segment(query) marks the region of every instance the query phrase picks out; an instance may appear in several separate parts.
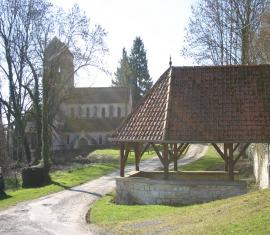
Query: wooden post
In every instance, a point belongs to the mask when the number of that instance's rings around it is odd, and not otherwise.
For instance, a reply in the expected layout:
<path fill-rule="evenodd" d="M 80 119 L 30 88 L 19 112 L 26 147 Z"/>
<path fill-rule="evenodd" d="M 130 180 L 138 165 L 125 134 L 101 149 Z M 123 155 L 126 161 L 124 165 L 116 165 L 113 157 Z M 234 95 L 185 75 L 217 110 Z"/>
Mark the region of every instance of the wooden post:
<path fill-rule="evenodd" d="M 168 179 L 169 167 L 168 151 L 168 144 L 163 144 L 163 152 L 164 168 L 164 179 Z"/>
<path fill-rule="evenodd" d="M 141 158 L 141 147 L 140 143 L 135 143 L 134 145 L 135 161 L 136 171 L 139 171 L 139 166 Z"/>
<path fill-rule="evenodd" d="M 124 173 L 125 163 L 124 159 L 125 157 L 125 145 L 126 144 L 122 143 L 120 145 L 120 176 L 123 177 L 124 177 Z"/>
<path fill-rule="evenodd" d="M 178 171 L 178 158 L 177 154 L 178 156 L 178 151 L 177 144 L 174 144 L 173 147 L 173 153 L 174 167 L 174 171 Z"/>
<path fill-rule="evenodd" d="M 228 154 L 229 156 L 228 149 L 228 144 L 226 143 L 224 143 L 224 158 L 225 156 L 224 160 L 225 166 L 224 167 L 224 171 L 228 172 Z"/>
<path fill-rule="evenodd" d="M 233 181 L 234 179 L 234 162 L 233 151 L 234 153 L 233 148 L 233 143 L 229 143 L 231 144 L 228 144 L 228 167 L 229 179 Z"/>

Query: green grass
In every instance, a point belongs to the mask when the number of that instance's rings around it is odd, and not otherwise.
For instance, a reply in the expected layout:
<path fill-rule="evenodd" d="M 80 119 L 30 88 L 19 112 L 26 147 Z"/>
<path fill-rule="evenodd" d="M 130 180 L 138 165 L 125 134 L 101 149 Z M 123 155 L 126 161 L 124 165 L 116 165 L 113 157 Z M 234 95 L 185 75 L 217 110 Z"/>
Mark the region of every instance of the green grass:
<path fill-rule="evenodd" d="M 254 192 L 244 195 L 216 201 L 199 205 L 177 207 L 157 205 L 143 206 L 137 205 L 133 206 L 115 205 L 111 203 L 113 196 L 108 195 L 98 201 L 92 209 L 91 217 L 92 222 L 100 225 L 116 234 L 154 234 L 163 231 L 167 234 L 257 234 L 270 234 L 270 189 Z"/>
<path fill-rule="evenodd" d="M 6 190 L 8 197 L 5 199 L 0 200 L 0 209 L 6 208 L 6 207 L 14 205 L 20 202 L 37 198 L 47 195 L 51 193 L 59 191 L 73 186 L 78 185 L 97 178 L 110 172 L 118 168 L 118 164 L 110 164 L 103 163 L 101 164 L 97 164 L 86 167 L 74 169 L 75 170 L 62 171 L 58 171 L 51 173 L 51 177 L 53 183 L 47 186 L 36 188 L 31 188 L 27 189 L 21 188 L 15 191 L 13 190 Z"/>
<path fill-rule="evenodd" d="M 107 163 L 99 163 L 87 167 L 83 167 L 71 170 L 66 170 L 56 171 L 50 174 L 53 182 L 51 185 L 46 186 L 38 188 L 24 189 L 20 187 L 16 189 L 15 179 L 6 179 L 7 188 L 6 192 L 8 196 L 7 198 L 0 200 L 0 209 L 3 209 L 21 202 L 37 198 L 71 187 L 78 185 L 97 178 L 101 176 L 109 173 L 114 170 L 119 168 L 119 150 L 115 149 L 105 149 L 103 150 L 97 150 L 93 153 L 95 154 L 113 157 L 111 158 L 115 160 L 115 162 Z M 145 153 L 142 159 L 143 160 L 152 158 L 156 154 L 152 151 L 150 151 Z M 131 152 L 128 159 L 128 164 L 134 164 L 134 152 Z M 18 182 L 20 186 L 21 180 L 19 177 Z"/>
<path fill-rule="evenodd" d="M 94 155 L 101 155 L 108 156 L 112 157 L 113 160 L 118 161 L 119 161 L 119 155 L 120 153 L 118 149 L 104 149 L 102 150 L 97 150 L 92 153 Z M 146 151 L 142 157 L 141 161 L 142 160 L 145 160 L 150 159 L 156 155 L 155 151 L 153 151 L 149 150 L 151 151 Z M 134 164 L 135 160 L 135 156 L 133 150 L 131 153 L 130 151 L 127 162 L 129 164 Z"/>
<path fill-rule="evenodd" d="M 91 211 L 91 222 L 96 224 L 116 234 L 154 234 L 163 232 L 166 234 L 270 234 L 270 190 L 251 192 L 244 195 L 202 204 L 178 207 L 159 205 L 134 205 L 130 206 L 126 205 L 117 205 L 112 202 L 115 197 L 111 194 L 107 195 L 95 203 Z M 210 169 L 217 165 L 224 164 L 222 159 L 217 154 L 214 149 L 210 147 L 203 158 L 180 168 L 181 170 L 200 171 Z"/>
<path fill-rule="evenodd" d="M 214 149 L 213 147 L 209 147 L 206 153 L 203 158 L 200 159 L 189 164 L 182 166 L 181 166 L 178 168 L 182 171 L 200 171 L 209 170 L 215 166 L 220 164 L 224 164 L 224 162 L 223 160 L 217 153 Z"/>

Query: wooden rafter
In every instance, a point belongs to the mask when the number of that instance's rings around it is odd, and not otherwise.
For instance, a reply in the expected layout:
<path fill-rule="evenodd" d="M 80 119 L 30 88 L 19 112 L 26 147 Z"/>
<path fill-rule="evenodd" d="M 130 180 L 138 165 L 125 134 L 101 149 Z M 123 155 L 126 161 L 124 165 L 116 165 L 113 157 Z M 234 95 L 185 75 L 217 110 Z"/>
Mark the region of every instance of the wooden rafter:
<path fill-rule="evenodd" d="M 233 164 L 235 165 L 240 158 L 244 153 L 248 147 L 249 147 L 250 143 L 247 143 L 247 145 L 246 143 L 240 152 L 235 158 Z"/>
<path fill-rule="evenodd" d="M 233 149 L 233 152 L 235 152 L 238 147 L 239 147 L 240 143 L 239 143 L 235 144 L 235 145 Z"/>
<path fill-rule="evenodd" d="M 184 144 L 183 144 L 181 149 L 179 151 L 177 155 L 177 160 L 179 160 L 181 156 L 187 148 L 189 145 L 188 143 Z"/>
<path fill-rule="evenodd" d="M 141 155 L 142 155 L 146 152 L 150 145 L 150 143 L 147 143 L 142 150 Z"/>
<path fill-rule="evenodd" d="M 159 151 L 159 150 L 154 143 L 150 143 L 150 144 L 153 148 L 159 158 L 163 165 L 164 167 L 164 163 L 163 158 Z"/>
<path fill-rule="evenodd" d="M 218 146 L 216 143 L 211 143 L 212 145 L 218 153 L 223 159 L 223 160 L 227 160 L 226 159 L 225 155 L 222 151 Z"/>

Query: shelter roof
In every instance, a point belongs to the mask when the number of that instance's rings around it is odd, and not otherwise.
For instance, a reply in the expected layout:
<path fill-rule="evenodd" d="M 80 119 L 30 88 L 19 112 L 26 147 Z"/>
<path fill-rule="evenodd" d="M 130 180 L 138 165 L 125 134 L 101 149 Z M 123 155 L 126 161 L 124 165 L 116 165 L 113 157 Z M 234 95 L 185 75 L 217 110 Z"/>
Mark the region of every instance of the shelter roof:
<path fill-rule="evenodd" d="M 140 142 L 217 142 L 269 142 L 270 138 L 270 65 L 234 65 L 232 66 L 212 66 L 180 67 L 172 67 L 166 71 L 113 135 L 113 141 Z"/>

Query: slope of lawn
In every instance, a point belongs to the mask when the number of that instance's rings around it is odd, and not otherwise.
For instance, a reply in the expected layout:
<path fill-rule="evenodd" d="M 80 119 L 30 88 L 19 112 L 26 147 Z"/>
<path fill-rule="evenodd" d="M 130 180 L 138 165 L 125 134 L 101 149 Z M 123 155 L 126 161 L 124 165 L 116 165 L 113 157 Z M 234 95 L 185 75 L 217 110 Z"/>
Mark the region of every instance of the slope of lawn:
<path fill-rule="evenodd" d="M 199 205 L 195 205 L 179 207 L 163 206 L 159 205 L 141 206 L 137 205 L 133 206 L 115 205 L 111 203 L 112 195 L 108 195 L 98 201 L 92 210 L 91 217 L 91 221 L 117 234 L 182 234 L 254 234 L 270 234 L 270 189 L 250 193 L 240 196 L 216 201 Z"/>
<path fill-rule="evenodd" d="M 20 188 L 17 190 L 7 190 L 6 193 L 8 195 L 7 198 L 0 200 L 0 209 L 2 209 L 12 205 L 14 205 L 20 202 L 33 199 L 50 194 L 51 193 L 59 191 L 73 186 L 78 185 L 97 178 L 101 176 L 109 173 L 118 168 L 118 164 L 101 163 L 103 164 L 96 164 L 85 167 L 79 168 L 72 170 L 66 170 L 56 171 L 51 174 L 52 184 L 43 187 L 35 188 Z"/>
<path fill-rule="evenodd" d="M 52 184 L 43 187 L 35 188 L 31 188 L 27 189 L 21 188 L 14 190 L 15 186 L 14 179 L 10 179 L 6 181 L 8 187 L 13 188 L 13 190 L 7 190 L 6 192 L 8 196 L 4 199 L 0 199 L 0 210 L 18 203 L 21 202 L 41 197 L 49 194 L 55 192 L 81 184 L 97 178 L 107 174 L 119 168 L 119 150 L 115 149 L 105 149 L 103 150 L 97 150 L 92 154 L 100 155 L 114 159 L 116 161 L 111 161 L 107 163 L 98 163 L 78 168 L 71 170 L 62 170 L 56 171 L 50 174 L 52 179 Z M 142 160 L 151 159 L 155 154 L 152 150 L 144 154 Z M 128 159 L 128 163 L 134 164 L 134 152 L 131 152 Z"/>
<path fill-rule="evenodd" d="M 91 222 L 111 231 L 116 234 L 201 234 L 270 234 L 270 190 L 264 190 L 262 191 L 257 191 L 244 195 L 202 204 L 178 207 L 158 205 L 150 205 L 146 206 L 140 205 L 117 205 L 113 203 L 114 195 L 110 194 L 96 202 L 91 210 Z M 210 169 L 217 164 L 221 164 L 222 160 L 213 149 L 209 147 L 208 151 L 204 157 L 188 165 L 181 167 L 181 170 L 205 170 Z"/>

